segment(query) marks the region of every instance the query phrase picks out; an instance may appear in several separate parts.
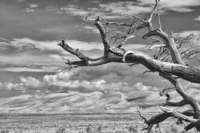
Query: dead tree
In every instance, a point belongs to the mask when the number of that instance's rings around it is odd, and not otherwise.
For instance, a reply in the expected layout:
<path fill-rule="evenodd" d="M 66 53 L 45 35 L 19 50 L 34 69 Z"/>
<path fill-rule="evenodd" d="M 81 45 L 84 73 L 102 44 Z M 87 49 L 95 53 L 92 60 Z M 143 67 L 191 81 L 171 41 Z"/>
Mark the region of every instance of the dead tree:
<path fill-rule="evenodd" d="M 79 58 L 81 60 L 75 61 L 67 61 L 66 64 L 72 67 L 91 66 L 96 66 L 105 64 L 113 62 L 117 63 L 136 64 L 141 64 L 152 72 L 157 72 L 163 78 L 167 80 L 174 86 L 173 89 L 175 91 L 182 97 L 182 101 L 171 101 L 170 96 L 166 90 L 162 90 L 162 94 L 166 94 L 167 98 L 166 102 L 161 105 L 161 109 L 163 113 L 159 114 L 148 119 L 143 117 L 147 126 L 146 130 L 150 132 L 153 126 L 158 124 L 164 121 L 170 117 L 176 118 L 181 121 L 188 123 L 185 129 L 187 131 L 195 127 L 200 132 L 200 112 L 199 101 L 186 93 L 183 89 L 189 89 L 182 86 L 179 80 L 182 79 L 189 82 L 196 83 L 200 83 L 200 69 L 196 67 L 191 64 L 186 64 L 184 59 L 189 59 L 193 56 L 198 54 L 200 50 L 196 49 L 188 48 L 184 50 L 181 49 L 184 43 L 188 44 L 187 40 L 192 36 L 188 36 L 188 38 L 175 38 L 173 35 L 169 34 L 162 29 L 158 8 L 159 0 L 155 0 L 155 4 L 149 16 L 145 19 L 135 16 L 127 16 L 132 22 L 128 23 L 112 21 L 108 21 L 98 17 L 91 21 L 90 18 L 86 17 L 85 20 L 93 23 L 99 31 L 101 39 L 104 49 L 104 53 L 102 57 L 96 58 L 92 58 L 88 57 L 81 53 L 79 49 L 75 49 L 71 47 L 63 40 L 59 45 L 66 51 Z M 137 32 L 143 30 L 145 33 L 141 37 L 145 40 L 150 38 L 154 40 L 151 45 L 150 49 L 156 49 L 153 55 L 148 55 L 140 51 L 134 50 L 131 51 L 124 48 L 123 47 L 130 38 L 134 37 Z M 166 108 L 169 107 L 181 107 L 186 105 L 190 105 L 192 110 L 185 110 L 181 112 Z M 155 28 L 151 20 L 156 19 L 159 25 L 158 28 Z"/>

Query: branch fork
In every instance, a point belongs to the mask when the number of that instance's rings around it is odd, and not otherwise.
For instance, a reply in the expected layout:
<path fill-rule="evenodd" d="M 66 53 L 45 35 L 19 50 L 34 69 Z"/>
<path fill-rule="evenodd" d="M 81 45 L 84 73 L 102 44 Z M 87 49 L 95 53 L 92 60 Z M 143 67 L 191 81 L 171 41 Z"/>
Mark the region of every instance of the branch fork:
<path fill-rule="evenodd" d="M 85 66 L 96 66 L 105 64 L 113 62 L 116 63 L 126 63 L 141 64 L 147 68 L 152 72 L 158 72 L 160 76 L 170 82 L 174 86 L 173 89 L 176 93 L 182 97 L 182 100 L 178 101 L 171 101 L 170 94 L 164 92 L 160 94 L 164 95 L 163 94 L 167 97 L 166 102 L 160 105 L 161 113 L 152 117 L 149 119 L 147 119 L 140 114 L 139 113 L 140 117 L 144 120 L 148 127 L 146 129 L 149 133 L 155 124 L 157 125 L 165 120 L 170 117 L 173 117 L 179 120 L 189 123 L 185 128 L 186 131 L 195 128 L 200 132 L 200 107 L 198 101 L 191 96 L 188 95 L 185 91 L 179 80 L 180 78 L 194 83 L 200 83 L 200 69 L 195 67 L 190 66 L 185 64 L 181 55 L 190 56 L 195 54 L 196 52 L 192 51 L 187 55 L 187 52 L 180 53 L 178 50 L 178 46 L 172 37 L 163 31 L 162 28 L 158 11 L 158 4 L 159 0 L 155 0 L 155 4 L 150 14 L 149 18 L 145 20 L 136 16 L 132 17 L 137 19 L 141 24 L 137 25 L 134 23 L 130 24 L 113 22 L 107 22 L 103 23 L 99 16 L 94 20 L 94 24 L 98 30 L 100 34 L 101 40 L 104 48 L 104 52 L 102 56 L 98 58 L 91 58 L 86 56 L 77 49 L 74 49 L 71 47 L 63 40 L 58 45 L 66 51 L 79 58 L 79 61 L 67 61 L 66 64 L 74 67 Z M 122 47 L 130 37 L 132 37 L 136 31 L 145 28 L 149 29 L 147 33 L 143 35 L 143 39 L 151 38 L 155 36 L 158 38 L 162 45 L 156 46 L 155 49 L 160 49 L 159 53 L 154 58 L 139 51 L 135 50 L 126 50 Z M 111 47 L 108 35 L 105 26 L 109 25 L 114 25 L 122 27 L 128 27 L 129 29 L 124 36 L 120 37 L 121 43 L 116 47 Z M 186 105 L 190 105 L 193 111 L 189 110 L 180 112 L 172 110 L 167 107 L 181 107 Z M 152 25 L 153 16 L 157 13 L 160 28 L 154 29 Z M 169 55 L 171 61 L 165 61 Z M 166 54 L 167 52 L 167 56 L 161 56 Z"/>

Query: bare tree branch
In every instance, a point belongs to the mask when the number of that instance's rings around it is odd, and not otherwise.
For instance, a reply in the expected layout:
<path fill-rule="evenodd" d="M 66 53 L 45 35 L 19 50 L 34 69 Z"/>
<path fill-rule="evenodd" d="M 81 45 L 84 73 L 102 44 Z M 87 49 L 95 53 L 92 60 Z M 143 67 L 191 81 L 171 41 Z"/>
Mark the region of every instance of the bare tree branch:
<path fill-rule="evenodd" d="M 132 23 L 112 22 L 103 21 L 98 17 L 94 22 L 94 24 L 99 31 L 104 48 L 104 55 L 99 58 L 91 58 L 86 56 L 77 49 L 74 49 L 67 44 L 63 40 L 59 45 L 66 51 L 79 58 L 79 61 L 67 61 L 66 64 L 76 67 L 81 66 L 94 66 L 101 65 L 113 62 L 118 63 L 122 63 L 141 64 L 147 68 L 148 68 L 150 72 L 158 72 L 160 76 L 164 78 L 170 82 L 174 86 L 173 88 L 183 99 L 179 101 L 171 101 L 169 93 L 162 92 L 167 98 L 165 103 L 160 106 L 177 107 L 181 107 L 185 105 L 190 105 L 192 108 L 192 110 L 180 112 L 161 107 L 162 113 L 159 114 L 152 117 L 148 120 L 139 113 L 140 117 L 144 120 L 147 125 L 146 131 L 150 132 L 153 126 L 156 125 L 170 117 L 178 118 L 178 120 L 185 121 L 189 123 L 185 128 L 185 130 L 189 130 L 195 128 L 200 132 L 200 107 L 198 101 L 191 96 L 188 95 L 185 91 L 179 80 L 181 78 L 187 81 L 195 83 L 200 83 L 200 69 L 196 67 L 190 65 L 186 65 L 183 59 L 187 58 L 188 59 L 200 53 L 198 50 L 191 48 L 186 50 L 180 51 L 182 45 L 181 43 L 185 41 L 183 38 L 182 42 L 178 44 L 176 39 L 162 30 L 162 26 L 158 9 L 159 0 L 155 0 L 155 4 L 149 16 L 146 20 L 136 16 L 131 17 L 137 19 L 137 21 Z M 159 51 L 153 55 L 153 57 L 136 50 L 131 51 L 127 50 L 122 47 L 127 41 L 128 39 L 133 38 L 136 32 L 142 29 L 147 29 L 147 33 L 143 34 L 143 39 L 153 38 L 155 37 L 159 39 L 154 40 L 153 44 L 150 49 L 155 49 Z M 152 23 L 154 16 L 157 13 L 159 27 L 157 29 L 153 29 L 153 23 Z M 108 29 L 109 26 L 114 26 L 119 27 L 114 30 L 110 31 Z M 111 47 L 114 42 L 117 47 Z M 119 28 L 125 29 L 123 31 Z"/>
<path fill-rule="evenodd" d="M 184 62 L 183 62 L 181 57 L 178 51 L 175 43 L 173 38 L 169 37 L 166 33 L 162 32 L 159 30 L 154 30 L 149 32 L 143 36 L 144 39 L 154 36 L 156 36 L 160 38 L 166 45 L 169 50 L 170 51 L 173 62 L 179 64 L 183 64 L 184 66 Z"/>
<path fill-rule="evenodd" d="M 178 102 L 172 102 L 168 101 L 164 104 L 162 105 L 165 106 L 173 106 L 175 107 L 180 106 L 178 107 L 182 106 L 183 106 L 187 104 L 185 101 L 186 100 L 182 100 Z"/>
<path fill-rule="evenodd" d="M 107 56 L 108 55 L 109 47 L 110 49 L 109 42 L 107 40 L 106 36 L 106 32 L 101 22 L 100 23 L 100 18 L 98 17 L 95 21 L 95 25 L 99 31 L 101 36 L 102 41 L 104 46 L 104 55 Z"/>
<path fill-rule="evenodd" d="M 171 110 L 165 107 L 160 107 L 162 111 L 166 113 L 171 115 L 172 116 L 177 117 L 175 118 L 179 118 L 185 121 L 190 122 L 196 122 L 197 120 L 198 119 L 194 119 L 185 115 L 182 114 L 184 113 L 180 113 L 173 110 Z"/>
<path fill-rule="evenodd" d="M 66 44 L 64 40 L 62 42 L 58 44 L 61 47 L 68 52 L 74 55 L 80 59 L 80 61 L 68 61 L 66 64 L 74 66 L 95 66 L 105 64 L 109 62 L 110 62 L 108 58 L 107 60 L 107 58 L 103 56 L 99 58 L 90 58 L 81 53 L 78 49 L 74 49 L 67 44 Z"/>
<path fill-rule="evenodd" d="M 150 24 L 152 22 L 153 16 L 157 10 L 159 0 L 155 0 L 155 4 L 150 14 L 148 21 Z"/>

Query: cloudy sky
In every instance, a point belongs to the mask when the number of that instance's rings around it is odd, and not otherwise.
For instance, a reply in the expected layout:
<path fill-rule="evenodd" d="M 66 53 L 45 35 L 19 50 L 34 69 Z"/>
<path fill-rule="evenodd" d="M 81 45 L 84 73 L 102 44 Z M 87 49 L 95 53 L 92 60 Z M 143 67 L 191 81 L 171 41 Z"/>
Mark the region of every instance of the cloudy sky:
<path fill-rule="evenodd" d="M 66 59 L 77 59 L 72 56 L 57 46 L 58 42 L 64 39 L 74 48 L 78 48 L 88 56 L 99 56 L 102 51 L 101 44 L 98 33 L 94 26 L 83 22 L 84 16 L 100 16 L 106 20 L 119 21 L 127 21 L 126 15 L 138 15 L 144 17 L 151 11 L 154 0 L 0 0 L 0 95 L 0 111 L 3 112 L 130 112 L 135 110 L 137 105 L 148 106 L 148 103 L 155 102 L 158 97 L 158 90 L 170 86 L 165 80 L 159 78 L 156 73 L 141 75 L 146 70 L 143 66 L 130 67 L 125 64 L 111 64 L 89 68 L 79 68 L 68 71 L 63 61 Z M 161 19 L 164 29 L 169 32 L 178 33 L 183 36 L 193 33 L 195 36 L 195 45 L 200 46 L 200 0 L 161 0 L 160 5 Z M 135 49 L 140 49 L 145 46 L 145 42 L 138 39 L 133 39 L 127 44 L 128 48 Z M 125 98 L 130 98 L 135 99 L 131 102 L 127 102 Z M 189 93 L 198 94 L 195 90 Z"/>

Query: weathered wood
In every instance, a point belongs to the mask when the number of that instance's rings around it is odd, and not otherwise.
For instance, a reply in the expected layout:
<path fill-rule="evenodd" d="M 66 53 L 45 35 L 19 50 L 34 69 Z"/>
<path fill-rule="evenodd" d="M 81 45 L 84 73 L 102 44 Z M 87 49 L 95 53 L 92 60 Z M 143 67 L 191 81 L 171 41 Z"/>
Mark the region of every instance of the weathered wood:
<path fill-rule="evenodd" d="M 165 103 L 160 106 L 168 106 L 179 107 L 183 106 L 187 104 L 191 105 L 192 110 L 180 112 L 170 110 L 170 109 L 161 107 L 162 113 L 159 114 L 152 117 L 148 120 L 140 115 L 145 121 L 148 126 L 146 129 L 149 133 L 154 124 L 158 124 L 163 121 L 170 117 L 177 118 L 179 120 L 189 122 L 189 125 L 185 126 L 185 130 L 189 130 L 195 128 L 200 132 L 200 109 L 198 101 L 191 96 L 190 96 L 185 92 L 183 87 L 179 81 L 179 77 L 190 82 L 196 83 L 200 83 L 200 69 L 196 67 L 186 65 L 181 56 L 185 54 L 178 51 L 177 45 L 172 37 L 163 31 L 161 27 L 160 17 L 159 22 L 160 27 L 154 30 L 152 24 L 153 15 L 157 14 L 157 10 L 159 0 L 155 0 L 155 4 L 152 10 L 148 19 L 144 19 L 136 17 L 141 24 L 136 26 L 134 23 L 130 24 L 123 23 L 111 22 L 102 23 L 99 17 L 96 19 L 94 24 L 99 31 L 104 48 L 104 55 L 99 58 L 92 58 L 88 57 L 83 54 L 78 50 L 71 47 L 63 41 L 59 45 L 65 50 L 73 55 L 74 55 L 80 59 L 79 61 L 68 61 L 66 64 L 73 66 L 94 66 L 101 65 L 113 62 L 118 63 L 126 63 L 141 64 L 153 72 L 158 72 L 160 76 L 164 78 L 170 82 L 174 87 L 176 91 L 183 99 L 177 102 L 170 101 L 169 94 L 165 95 L 168 97 Z M 125 27 L 129 27 L 129 31 L 126 33 L 125 38 L 122 38 L 123 44 L 127 41 L 127 37 L 132 35 L 135 31 L 146 28 L 149 31 L 143 35 L 143 39 L 150 38 L 154 36 L 158 37 L 160 41 L 163 45 L 162 46 L 170 55 L 172 62 L 167 62 L 160 60 L 157 57 L 156 59 L 146 54 L 136 50 L 132 51 L 121 48 L 122 44 L 117 47 L 110 47 L 108 38 L 107 34 L 105 30 L 104 24 L 107 25 L 112 25 Z M 192 54 L 199 53 L 195 51 L 191 51 L 187 56 L 194 55 Z M 132 33 L 133 24 L 135 26 Z"/>

